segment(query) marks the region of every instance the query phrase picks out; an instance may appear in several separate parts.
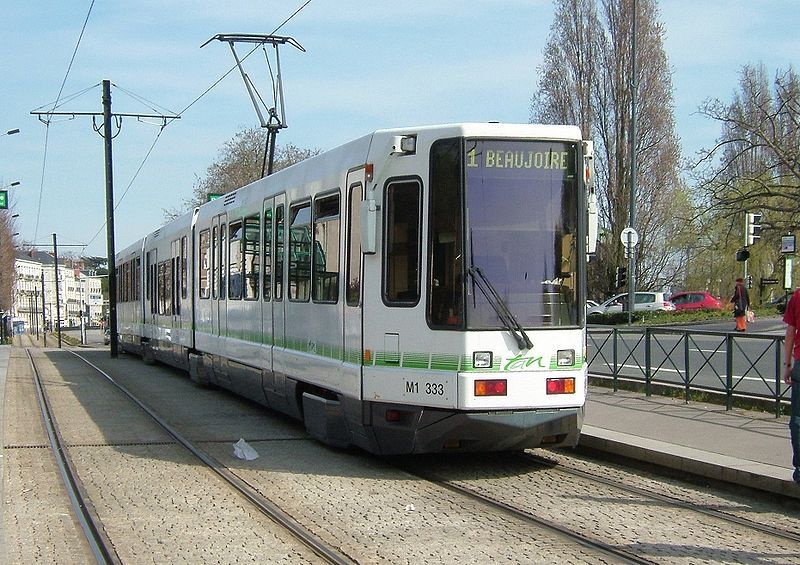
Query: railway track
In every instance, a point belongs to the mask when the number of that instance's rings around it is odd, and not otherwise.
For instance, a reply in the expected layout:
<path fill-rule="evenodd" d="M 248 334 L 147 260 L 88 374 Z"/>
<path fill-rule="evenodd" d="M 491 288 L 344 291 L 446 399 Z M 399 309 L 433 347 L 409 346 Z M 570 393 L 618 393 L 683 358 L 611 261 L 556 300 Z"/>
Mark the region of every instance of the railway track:
<path fill-rule="evenodd" d="M 600 465 L 605 474 L 592 473 L 571 466 L 572 457 L 564 454 L 554 458 L 526 453 L 499 455 L 491 464 L 479 463 L 479 456 L 459 458 L 440 464 L 429 457 L 420 458 L 411 465 L 400 465 L 409 473 L 515 515 L 560 532 L 624 562 L 639 563 L 681 562 L 699 560 L 730 562 L 755 561 L 767 563 L 795 562 L 800 546 L 800 534 L 786 528 L 794 522 L 782 514 L 775 525 L 736 515 L 746 505 L 733 500 L 722 500 L 710 491 L 706 503 L 681 498 L 679 494 L 662 494 L 658 489 L 669 489 L 670 484 L 653 481 L 659 486 L 649 489 L 612 478 L 613 469 Z M 623 508 L 658 509 L 642 513 L 630 511 L 631 518 L 625 517 Z M 598 515 L 612 520 L 615 515 L 619 517 L 611 525 L 601 522 Z M 749 512 L 755 515 L 762 511 L 756 508 Z"/>
<path fill-rule="evenodd" d="M 200 445 L 216 475 L 227 474 L 258 497 L 265 493 L 271 506 L 293 516 L 295 525 L 311 532 L 343 562 L 454 560 L 508 559 L 522 561 L 540 559 L 576 562 L 664 563 L 757 561 L 767 563 L 791 563 L 800 552 L 800 531 L 790 531 L 791 515 L 772 510 L 766 511 L 704 489 L 683 496 L 695 487 L 641 477 L 639 482 L 625 479 L 636 471 L 583 460 L 564 453 L 451 457 L 429 456 L 386 461 L 358 453 L 331 450 L 307 439 L 300 429 L 261 433 L 259 452 L 268 454 L 260 465 L 240 465 L 224 454 L 231 431 L 214 426 L 218 433 L 193 432 L 202 421 L 220 422 L 219 416 L 202 409 L 200 421 L 175 414 L 177 404 L 157 400 L 166 394 L 228 414 L 248 414 L 250 437 L 270 418 L 261 407 L 248 407 L 225 392 L 194 387 L 182 375 L 155 367 L 140 375 L 138 362 L 133 359 L 110 364 L 102 354 L 78 351 L 58 353 L 76 359 L 84 368 L 104 377 L 92 376 L 92 388 L 129 389 L 182 428 L 174 432 L 190 445 Z M 477 532 L 491 533 L 491 540 L 476 543 L 472 549 L 455 548 Z M 189 450 L 175 435 L 160 442 L 173 449 Z M 122 441 L 109 439 L 113 452 L 125 451 Z M 79 386 L 69 375 L 64 383 L 71 387 Z M 106 371 L 118 376 L 118 388 Z M 314 551 L 313 561 L 324 560 Z M 238 421 L 235 433 L 246 424 Z M 759 515 L 769 518 L 759 525 Z"/>
<path fill-rule="evenodd" d="M 68 351 L 102 377 L 142 411 L 194 457 L 259 512 L 269 518 L 316 555 L 315 561 L 336 564 L 354 563 L 353 559 L 327 544 L 305 528 L 263 496 L 253 487 L 220 464 L 171 426 L 161 417 L 107 373 L 74 351 Z M 63 440 L 35 359 L 29 348 L 25 350 L 29 358 L 42 414 L 63 481 L 75 513 L 94 556 L 98 563 L 122 563 L 121 559 L 102 522 L 93 508 L 69 455 L 69 448 Z"/>
<path fill-rule="evenodd" d="M 730 512 L 714 508 L 709 504 L 690 501 L 681 498 L 677 495 L 671 495 L 663 494 L 605 476 L 601 476 L 563 464 L 553 464 L 552 460 L 527 452 L 520 455 L 525 461 L 532 462 L 541 468 L 550 468 L 556 471 L 598 483 L 620 491 L 632 494 L 636 496 L 646 498 L 656 502 L 670 505 L 688 510 L 694 513 L 712 517 L 734 525 L 742 526 L 750 530 L 771 536 L 781 540 L 800 543 L 800 533 L 779 528 L 773 525 L 761 523 L 754 520 L 735 515 Z"/>

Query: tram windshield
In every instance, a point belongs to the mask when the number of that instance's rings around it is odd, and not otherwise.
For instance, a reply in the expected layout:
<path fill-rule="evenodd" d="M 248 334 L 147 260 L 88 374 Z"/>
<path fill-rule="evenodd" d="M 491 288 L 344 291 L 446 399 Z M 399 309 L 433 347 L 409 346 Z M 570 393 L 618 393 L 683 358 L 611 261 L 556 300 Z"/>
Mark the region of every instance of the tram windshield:
<path fill-rule="evenodd" d="M 578 324 L 577 288 L 578 284 L 578 156 L 576 143 L 549 141 L 476 140 L 442 140 L 433 146 L 431 156 L 430 276 L 427 318 L 432 327 L 479 329 L 499 329 L 574 326 Z"/>

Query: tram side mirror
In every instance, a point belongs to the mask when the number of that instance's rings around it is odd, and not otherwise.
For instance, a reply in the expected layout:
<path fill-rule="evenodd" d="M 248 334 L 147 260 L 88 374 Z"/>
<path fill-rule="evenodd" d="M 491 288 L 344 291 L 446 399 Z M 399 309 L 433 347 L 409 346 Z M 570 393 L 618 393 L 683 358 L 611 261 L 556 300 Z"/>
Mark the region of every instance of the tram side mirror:
<path fill-rule="evenodd" d="M 377 252 L 377 220 L 378 208 L 374 199 L 367 199 L 360 203 L 361 244 L 362 254 L 373 254 Z"/>

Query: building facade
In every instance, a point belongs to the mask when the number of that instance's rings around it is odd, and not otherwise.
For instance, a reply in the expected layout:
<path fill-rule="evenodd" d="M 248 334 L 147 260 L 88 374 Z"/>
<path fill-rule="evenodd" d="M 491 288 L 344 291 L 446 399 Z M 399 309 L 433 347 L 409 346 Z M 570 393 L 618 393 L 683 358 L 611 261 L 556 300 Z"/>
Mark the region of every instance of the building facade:
<path fill-rule="evenodd" d="M 107 277 L 84 269 L 83 261 L 60 258 L 57 270 L 52 254 L 34 250 L 26 251 L 18 250 L 15 255 L 15 282 L 13 292 L 13 300 L 12 319 L 15 331 L 37 331 L 43 328 L 54 331 L 57 327 L 56 319 L 60 319 L 60 328 L 78 327 L 83 323 L 89 326 L 100 326 L 106 317 L 107 303 L 102 290 L 102 278 Z"/>

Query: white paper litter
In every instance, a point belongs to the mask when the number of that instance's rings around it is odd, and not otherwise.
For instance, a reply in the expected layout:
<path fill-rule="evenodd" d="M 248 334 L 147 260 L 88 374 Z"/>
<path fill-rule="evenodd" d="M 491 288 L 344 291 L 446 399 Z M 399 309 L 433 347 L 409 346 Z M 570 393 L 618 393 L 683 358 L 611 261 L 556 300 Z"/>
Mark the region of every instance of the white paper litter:
<path fill-rule="evenodd" d="M 257 459 L 259 455 L 256 450 L 252 447 L 241 437 L 240 440 L 233 445 L 234 449 L 234 454 L 237 458 L 250 461 Z"/>
<path fill-rule="evenodd" d="M 409 504 L 405 506 L 405 511 L 410 512 L 415 511 L 415 507 L 413 504 Z"/>

